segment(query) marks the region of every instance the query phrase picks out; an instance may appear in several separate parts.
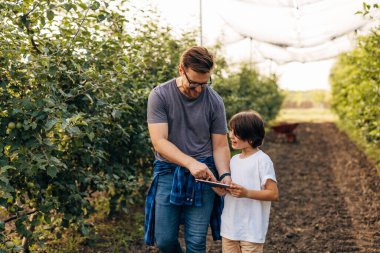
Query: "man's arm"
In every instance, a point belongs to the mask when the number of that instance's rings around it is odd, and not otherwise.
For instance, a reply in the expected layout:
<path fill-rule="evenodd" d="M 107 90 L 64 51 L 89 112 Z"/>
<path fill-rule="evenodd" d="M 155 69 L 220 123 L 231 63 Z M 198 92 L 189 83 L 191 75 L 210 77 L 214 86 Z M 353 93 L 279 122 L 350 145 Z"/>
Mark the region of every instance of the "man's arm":
<path fill-rule="evenodd" d="M 225 173 L 230 173 L 230 167 L 229 169 L 230 159 L 230 152 L 228 143 L 227 136 L 226 134 L 212 134 L 213 155 L 216 167 L 218 171 L 219 176 L 220 176 Z M 223 184 L 224 183 L 229 184 L 231 183 L 231 176 L 227 176 L 222 179 Z"/>
<path fill-rule="evenodd" d="M 196 178 L 208 179 L 209 177 L 212 181 L 216 181 L 216 179 L 211 171 L 206 164 L 198 162 L 197 160 L 187 155 L 178 149 L 172 142 L 168 141 L 168 123 L 155 123 L 153 124 L 148 124 L 148 128 L 151 140 L 154 148 L 158 153 L 169 161 L 184 167 L 188 168 L 191 174 Z"/>

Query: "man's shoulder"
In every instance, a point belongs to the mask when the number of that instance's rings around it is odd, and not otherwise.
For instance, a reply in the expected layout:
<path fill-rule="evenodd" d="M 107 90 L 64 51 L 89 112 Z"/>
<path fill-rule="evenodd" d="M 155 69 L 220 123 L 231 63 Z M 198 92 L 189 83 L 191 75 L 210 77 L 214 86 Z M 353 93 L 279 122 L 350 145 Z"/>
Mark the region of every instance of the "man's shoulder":
<path fill-rule="evenodd" d="M 170 90 L 171 86 L 173 86 L 175 83 L 175 78 L 174 78 L 170 80 L 160 84 L 153 88 L 151 92 L 157 92 L 155 93 L 160 92 L 158 93 L 164 92 L 168 92 L 166 91 Z"/>
<path fill-rule="evenodd" d="M 153 88 L 150 93 L 151 97 L 153 95 L 160 96 L 164 96 L 170 92 L 172 86 L 175 85 L 175 80 L 177 79 L 172 79 L 168 81 L 160 84 Z"/>
<path fill-rule="evenodd" d="M 213 107 L 215 106 L 219 107 L 224 106 L 224 103 L 222 98 L 215 90 L 210 87 L 208 87 L 207 90 L 207 95 L 208 99 L 211 103 L 212 108 Z"/>
<path fill-rule="evenodd" d="M 216 100 L 221 101 L 223 101 L 222 97 L 216 92 L 218 91 L 215 91 L 212 87 L 208 87 L 208 89 L 207 90 L 209 95 Z"/>
<path fill-rule="evenodd" d="M 158 85 L 156 88 L 162 89 L 166 89 L 170 87 L 170 86 L 175 84 L 176 82 L 176 78 L 174 78 Z"/>

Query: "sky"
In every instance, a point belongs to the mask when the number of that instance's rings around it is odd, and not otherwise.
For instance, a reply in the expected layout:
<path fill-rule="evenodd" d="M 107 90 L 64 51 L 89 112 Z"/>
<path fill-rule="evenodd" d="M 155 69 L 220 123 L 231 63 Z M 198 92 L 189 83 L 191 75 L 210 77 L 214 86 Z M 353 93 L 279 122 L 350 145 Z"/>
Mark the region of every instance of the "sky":
<path fill-rule="evenodd" d="M 351 12 L 355 17 L 354 12 L 356 8 L 361 8 L 361 2 L 357 1 L 359 5 L 351 7 L 339 0 L 320 1 L 326 3 L 333 1 L 340 5 L 339 9 L 344 10 L 343 6 L 347 6 L 346 11 L 350 16 L 345 20 L 342 12 L 339 16 L 335 9 L 329 12 L 325 9 L 333 9 L 329 5 L 310 5 L 300 6 L 303 12 L 297 10 L 296 14 L 292 8 L 281 8 L 271 7 L 269 4 L 286 3 L 285 0 L 268 1 L 266 6 L 260 6 L 250 9 L 254 0 L 148 0 L 137 0 L 133 3 L 143 8 L 150 7 L 156 8 L 161 17 L 161 22 L 173 28 L 174 33 L 180 34 L 200 27 L 200 2 L 202 2 L 202 38 L 203 46 L 212 46 L 217 39 L 222 39 L 226 45 L 222 51 L 228 62 L 233 65 L 243 60 L 248 61 L 252 59 L 260 62 L 256 65 L 264 73 L 274 71 L 279 77 L 279 88 L 291 90 L 330 89 L 328 79 L 330 69 L 335 62 L 334 58 L 325 60 L 302 63 L 294 62 L 279 64 L 266 58 L 271 57 L 278 57 L 283 60 L 291 54 L 283 49 L 272 48 L 267 44 L 241 37 L 241 33 L 252 32 L 256 37 L 260 37 L 264 40 L 278 41 L 284 39 L 285 43 L 302 43 L 301 38 L 308 43 L 312 43 L 330 32 L 327 28 L 333 29 L 335 24 L 337 28 L 345 25 L 349 28 L 350 23 L 358 22 L 358 17 L 351 18 Z M 330 54 L 337 50 L 352 47 L 352 38 L 342 39 L 335 47 L 326 42 L 316 54 Z M 319 9 L 326 18 L 325 24 L 319 13 L 315 13 L 311 7 Z M 292 26 L 296 28 L 293 34 L 285 29 Z M 294 48 L 295 55 L 299 56 L 298 50 Z M 271 10 L 270 14 L 266 14 L 264 10 Z M 288 17 L 296 17 L 294 22 Z M 318 23 L 322 23 L 318 31 Z M 272 18 L 264 15 L 274 15 Z M 319 33 L 317 37 L 312 32 Z M 298 42 L 294 39 L 298 36 Z M 200 35 L 198 40 L 200 44 Z"/>

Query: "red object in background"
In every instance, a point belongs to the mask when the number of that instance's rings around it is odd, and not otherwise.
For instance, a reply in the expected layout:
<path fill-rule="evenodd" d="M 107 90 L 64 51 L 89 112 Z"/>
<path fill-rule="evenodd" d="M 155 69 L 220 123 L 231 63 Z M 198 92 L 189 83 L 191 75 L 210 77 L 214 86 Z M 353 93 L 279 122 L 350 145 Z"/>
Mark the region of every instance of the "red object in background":
<path fill-rule="evenodd" d="M 298 123 L 281 123 L 279 124 L 271 127 L 272 129 L 276 134 L 276 135 L 281 134 L 285 135 L 286 137 L 287 142 L 292 142 L 292 143 L 296 142 L 296 136 L 293 132 L 295 128 L 300 124 Z"/>

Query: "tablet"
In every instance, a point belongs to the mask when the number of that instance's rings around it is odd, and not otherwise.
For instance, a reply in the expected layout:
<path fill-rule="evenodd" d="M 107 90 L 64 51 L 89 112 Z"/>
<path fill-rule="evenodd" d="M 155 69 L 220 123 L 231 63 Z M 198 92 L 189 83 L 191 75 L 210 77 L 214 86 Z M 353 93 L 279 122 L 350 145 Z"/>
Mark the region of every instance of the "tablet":
<path fill-rule="evenodd" d="M 199 179 L 195 179 L 196 182 L 199 182 L 207 184 L 211 186 L 212 187 L 216 187 L 229 188 L 230 186 L 230 185 L 219 182 L 214 182 L 206 180 Z"/>

